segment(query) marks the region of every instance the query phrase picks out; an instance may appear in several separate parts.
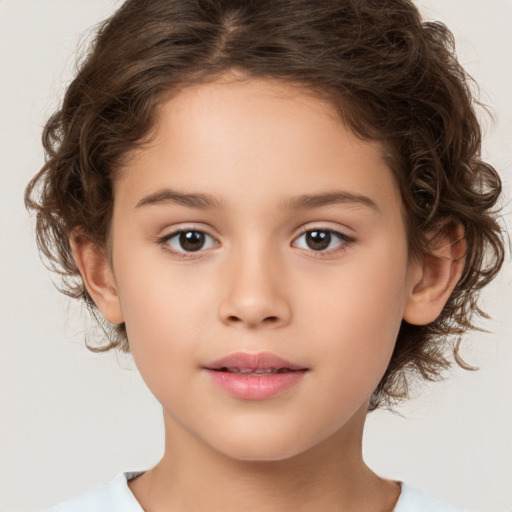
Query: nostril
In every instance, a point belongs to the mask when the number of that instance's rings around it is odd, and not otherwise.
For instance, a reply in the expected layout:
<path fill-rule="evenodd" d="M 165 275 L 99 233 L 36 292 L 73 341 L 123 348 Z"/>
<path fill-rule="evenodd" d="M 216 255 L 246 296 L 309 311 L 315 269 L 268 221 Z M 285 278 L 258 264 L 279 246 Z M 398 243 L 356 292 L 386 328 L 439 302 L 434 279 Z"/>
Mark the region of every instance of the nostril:
<path fill-rule="evenodd" d="M 279 318 L 276 316 L 270 316 L 263 318 L 260 323 L 270 324 L 274 324 L 278 322 Z M 229 315 L 231 316 L 227 317 L 227 321 L 231 323 L 236 323 L 243 322 L 242 318 L 239 317 L 234 315 Z"/>

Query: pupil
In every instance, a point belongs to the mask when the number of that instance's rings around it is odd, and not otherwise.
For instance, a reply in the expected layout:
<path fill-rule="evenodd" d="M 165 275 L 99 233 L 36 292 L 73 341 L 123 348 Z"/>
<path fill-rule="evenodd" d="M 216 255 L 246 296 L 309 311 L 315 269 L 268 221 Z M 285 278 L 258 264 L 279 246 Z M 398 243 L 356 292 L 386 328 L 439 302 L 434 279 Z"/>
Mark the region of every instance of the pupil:
<path fill-rule="evenodd" d="M 188 251 L 196 251 L 202 248 L 204 244 L 204 234 L 200 232 L 194 231 L 190 231 L 186 232 L 182 232 L 179 238 L 180 244 L 182 248 Z"/>
<path fill-rule="evenodd" d="M 331 233 L 327 231 L 311 231 L 306 234 L 306 240 L 309 247 L 314 250 L 322 250 L 326 249 L 329 245 L 331 241 Z"/>

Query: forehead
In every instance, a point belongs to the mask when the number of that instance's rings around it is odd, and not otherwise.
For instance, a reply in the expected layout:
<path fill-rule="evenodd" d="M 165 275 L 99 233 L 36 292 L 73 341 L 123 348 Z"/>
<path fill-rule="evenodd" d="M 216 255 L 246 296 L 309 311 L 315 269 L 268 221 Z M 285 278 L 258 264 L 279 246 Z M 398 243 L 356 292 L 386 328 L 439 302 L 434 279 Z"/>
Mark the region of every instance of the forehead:
<path fill-rule="evenodd" d="M 226 74 L 214 81 L 189 86 L 182 89 L 165 99 L 158 110 L 152 133 L 156 142 L 172 138 L 181 148 L 186 143 L 197 148 L 199 142 L 206 144 L 210 142 L 220 147 L 225 140 L 233 147 L 257 150 L 259 145 L 264 143 L 268 146 L 271 141 L 265 134 L 279 134 L 273 145 L 281 144 L 279 154 L 285 150 L 284 142 L 296 142 L 299 137 L 311 140 L 312 130 L 316 131 L 319 137 L 332 136 L 336 132 L 337 138 L 344 133 L 337 128 L 344 123 L 332 104 L 322 97 L 319 92 L 308 89 L 303 85 L 268 79 L 243 77 L 238 75 Z M 309 143 L 304 149 L 309 149 Z"/>
<path fill-rule="evenodd" d="M 223 199 L 223 195 L 238 188 L 237 198 L 241 201 L 258 200 L 274 193 L 289 196 L 303 194 L 306 188 L 309 192 L 330 190 L 337 185 L 354 194 L 389 192 L 397 199 L 391 174 L 384 159 L 381 145 L 375 142 L 367 142 L 357 138 L 346 126 L 331 103 L 301 86 L 271 80 L 226 76 L 211 82 L 189 86 L 170 96 L 161 104 L 149 141 L 133 153 L 126 164 L 122 177 L 116 185 L 116 193 L 129 191 L 133 197 L 152 193 L 167 186 L 182 190 L 207 191 Z"/>

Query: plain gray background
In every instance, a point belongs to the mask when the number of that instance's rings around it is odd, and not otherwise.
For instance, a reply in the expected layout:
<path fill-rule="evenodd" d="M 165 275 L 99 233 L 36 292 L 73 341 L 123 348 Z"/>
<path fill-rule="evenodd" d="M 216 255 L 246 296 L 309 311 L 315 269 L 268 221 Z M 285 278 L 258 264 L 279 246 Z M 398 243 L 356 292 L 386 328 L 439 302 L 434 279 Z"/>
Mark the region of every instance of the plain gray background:
<path fill-rule="evenodd" d="M 111 13 L 119 2 L 111 0 L 0 0 L 0 475 L 0 512 L 36 511 L 104 483 L 123 470 L 145 469 L 158 462 L 163 450 L 163 431 L 160 407 L 145 386 L 128 357 L 89 353 L 84 346 L 84 317 L 79 307 L 57 292 L 38 257 L 34 240 L 33 223 L 23 207 L 23 190 L 30 177 L 42 166 L 43 158 L 40 142 L 42 125 L 55 108 L 72 74 L 78 43 L 87 41 L 93 25 Z M 367 423 L 364 450 L 367 463 L 383 476 L 407 481 L 443 499 L 473 510 L 492 512 L 512 510 L 512 282 L 510 256 L 503 273 L 484 294 L 484 305 L 494 319 L 480 323 L 492 334 L 477 333 L 470 336 L 463 352 L 468 361 L 483 368 L 475 373 L 453 370 L 450 380 L 418 389 L 420 396 L 400 409 L 404 418 L 384 412 L 371 413 Z M 503 173 L 508 202 L 511 196 L 512 168 L 512 0 L 424 0 L 418 3 L 427 17 L 446 22 L 455 34 L 460 61 L 481 85 L 481 99 L 495 110 L 497 123 L 485 120 L 484 156 Z M 512 225 L 511 204 L 505 206 L 508 224 Z"/>

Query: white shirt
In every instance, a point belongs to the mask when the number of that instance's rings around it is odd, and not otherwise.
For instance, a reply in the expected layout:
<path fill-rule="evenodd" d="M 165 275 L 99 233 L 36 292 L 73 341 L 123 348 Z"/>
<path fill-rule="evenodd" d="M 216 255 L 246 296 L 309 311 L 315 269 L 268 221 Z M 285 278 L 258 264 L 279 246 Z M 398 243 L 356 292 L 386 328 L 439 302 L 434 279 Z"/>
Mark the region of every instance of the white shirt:
<path fill-rule="evenodd" d="M 45 512 L 145 512 L 129 488 L 128 481 L 143 473 L 142 470 L 137 472 L 121 472 L 109 483 L 51 508 Z M 393 512 L 464 512 L 460 508 L 447 504 L 428 495 L 422 491 L 400 481 L 401 493 Z"/>

